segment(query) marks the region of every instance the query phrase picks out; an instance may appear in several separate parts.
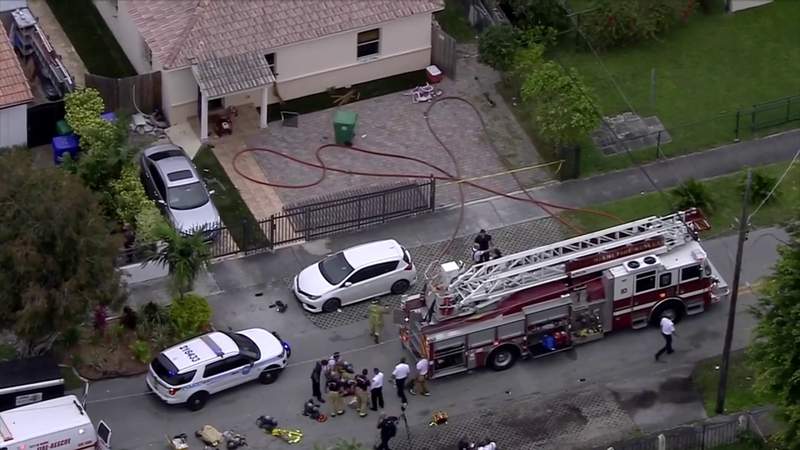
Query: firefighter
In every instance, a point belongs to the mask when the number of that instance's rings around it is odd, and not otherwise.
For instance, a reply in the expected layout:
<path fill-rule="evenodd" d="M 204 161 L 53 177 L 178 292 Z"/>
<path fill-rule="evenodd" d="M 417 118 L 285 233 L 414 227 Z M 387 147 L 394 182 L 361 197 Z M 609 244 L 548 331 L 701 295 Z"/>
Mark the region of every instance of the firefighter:
<path fill-rule="evenodd" d="M 357 400 L 357 407 L 360 418 L 368 415 L 367 411 L 369 400 L 369 393 L 371 381 L 370 381 L 367 369 L 363 369 L 360 374 L 356 375 L 355 380 L 356 388 L 355 393 Z"/>
<path fill-rule="evenodd" d="M 334 376 L 327 382 L 328 396 L 331 406 L 331 412 L 330 416 L 334 417 L 345 413 L 344 401 L 342 397 L 343 391 L 343 385 L 338 376 Z"/>
<path fill-rule="evenodd" d="M 388 308 L 380 305 L 379 300 L 373 300 L 368 308 L 370 335 L 373 337 L 376 344 L 380 343 L 380 339 L 383 327 L 383 316 L 388 313 Z"/>

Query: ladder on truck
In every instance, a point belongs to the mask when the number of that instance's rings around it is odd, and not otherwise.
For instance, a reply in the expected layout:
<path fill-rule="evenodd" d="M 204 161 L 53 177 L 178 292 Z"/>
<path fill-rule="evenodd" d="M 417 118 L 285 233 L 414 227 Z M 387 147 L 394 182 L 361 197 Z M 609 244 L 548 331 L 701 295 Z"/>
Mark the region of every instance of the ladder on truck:
<path fill-rule="evenodd" d="M 471 266 L 446 284 L 437 286 L 434 291 L 438 297 L 445 297 L 455 310 L 447 316 L 457 316 L 471 313 L 488 306 L 516 292 L 546 283 L 603 269 L 619 264 L 616 260 L 624 255 L 614 257 L 610 250 L 648 241 L 657 244 L 643 247 L 639 253 L 660 254 L 696 238 L 698 232 L 710 227 L 700 211 L 693 209 L 661 217 L 654 216 L 591 233 Z M 571 267 L 568 263 L 577 259 L 598 255 L 608 251 L 608 258 L 587 266 Z M 625 253 L 625 257 L 636 256 Z"/>

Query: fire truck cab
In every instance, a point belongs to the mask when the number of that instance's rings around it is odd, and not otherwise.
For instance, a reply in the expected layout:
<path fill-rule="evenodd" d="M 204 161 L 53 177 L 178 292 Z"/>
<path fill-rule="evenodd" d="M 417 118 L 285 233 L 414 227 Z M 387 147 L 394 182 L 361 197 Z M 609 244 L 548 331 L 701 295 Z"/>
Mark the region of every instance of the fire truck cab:
<path fill-rule="evenodd" d="M 576 345 L 599 339 L 612 330 L 627 328 L 642 328 L 666 315 L 676 320 L 702 312 L 710 305 L 727 297 L 729 289 L 698 240 L 698 232 L 710 228 L 701 212 L 695 209 L 667 216 L 648 218 L 471 266 L 453 262 L 442 263 L 428 279 L 425 294 L 405 297 L 401 306 L 402 322 L 400 332 L 404 347 L 417 357 L 425 357 L 431 361 L 432 377 L 438 377 L 486 366 L 500 371 L 509 368 L 521 357 L 542 357 L 569 349 Z"/>

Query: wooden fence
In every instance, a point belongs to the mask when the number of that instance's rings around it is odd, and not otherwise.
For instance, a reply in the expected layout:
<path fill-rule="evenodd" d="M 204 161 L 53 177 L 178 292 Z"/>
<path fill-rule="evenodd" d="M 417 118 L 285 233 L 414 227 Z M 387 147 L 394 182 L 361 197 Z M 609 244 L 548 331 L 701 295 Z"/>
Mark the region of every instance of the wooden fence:
<path fill-rule="evenodd" d="M 123 78 L 110 78 L 92 74 L 86 74 L 85 81 L 86 86 L 97 89 L 105 102 L 106 110 L 124 113 L 136 113 L 136 107 L 143 112 L 150 113 L 156 108 L 161 109 L 161 75 L 159 71 Z"/>
<path fill-rule="evenodd" d="M 456 79 L 456 64 L 457 58 L 456 47 L 456 43 L 455 39 L 447 34 L 438 26 L 435 23 L 432 28 L 432 41 L 431 59 L 432 63 L 439 67 L 445 75 L 452 79 Z"/>

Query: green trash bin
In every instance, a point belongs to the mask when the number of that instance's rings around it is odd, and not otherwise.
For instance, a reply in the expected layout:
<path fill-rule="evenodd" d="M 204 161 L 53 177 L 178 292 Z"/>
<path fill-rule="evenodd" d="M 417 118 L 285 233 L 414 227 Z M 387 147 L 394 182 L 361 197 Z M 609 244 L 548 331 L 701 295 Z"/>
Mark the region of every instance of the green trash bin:
<path fill-rule="evenodd" d="M 340 145 L 353 142 L 358 114 L 352 111 L 340 110 L 335 112 L 333 120 L 335 138 L 335 142 Z"/>
<path fill-rule="evenodd" d="M 58 136 L 65 136 L 71 134 L 73 131 L 64 119 L 60 120 L 56 123 L 56 132 Z"/>

